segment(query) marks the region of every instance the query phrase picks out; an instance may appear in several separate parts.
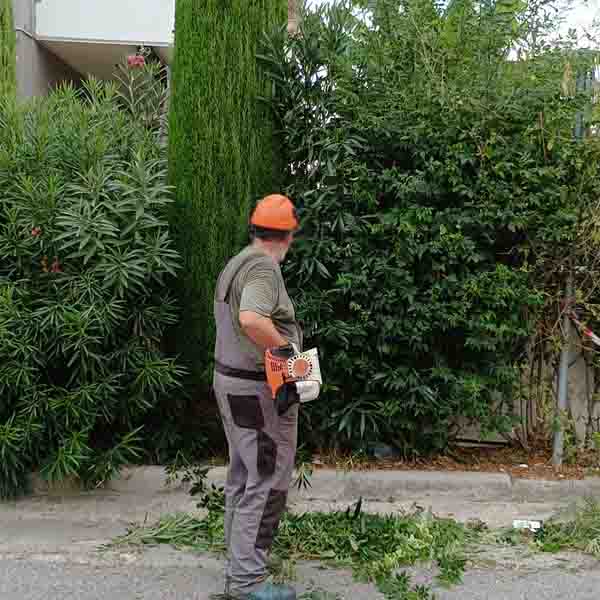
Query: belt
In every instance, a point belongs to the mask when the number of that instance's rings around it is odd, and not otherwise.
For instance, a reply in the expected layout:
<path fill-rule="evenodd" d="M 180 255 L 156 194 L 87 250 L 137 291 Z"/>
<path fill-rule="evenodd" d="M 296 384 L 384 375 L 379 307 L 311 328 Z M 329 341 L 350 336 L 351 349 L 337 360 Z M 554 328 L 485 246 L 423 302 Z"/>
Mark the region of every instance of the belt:
<path fill-rule="evenodd" d="M 229 377 L 254 381 L 258 381 L 260 382 L 267 381 L 266 373 L 264 372 L 250 371 L 227 366 L 215 360 L 215 371 L 222 375 Z"/>

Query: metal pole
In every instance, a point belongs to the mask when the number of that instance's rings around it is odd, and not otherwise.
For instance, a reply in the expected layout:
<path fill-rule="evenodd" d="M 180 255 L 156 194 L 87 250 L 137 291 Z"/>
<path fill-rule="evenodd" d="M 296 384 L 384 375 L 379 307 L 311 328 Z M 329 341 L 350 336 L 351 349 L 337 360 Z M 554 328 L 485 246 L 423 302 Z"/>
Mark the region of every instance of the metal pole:
<path fill-rule="evenodd" d="M 569 357 L 571 334 L 571 326 L 569 311 L 572 304 L 574 283 L 573 278 L 573 263 L 570 259 L 566 285 L 565 309 L 563 317 L 563 343 L 561 351 L 557 386 L 558 394 L 555 418 L 556 422 L 553 443 L 553 466 L 561 466 L 563 461 L 564 447 L 564 435 L 562 419 L 568 408 Z M 576 86 L 577 92 L 585 91 L 593 89 L 593 84 L 596 78 L 596 74 L 594 70 L 591 74 L 579 75 L 576 80 Z M 577 141 L 582 140 L 585 134 L 584 125 L 584 114 L 580 111 L 576 116 L 576 121 L 574 131 L 574 136 Z"/>
<path fill-rule="evenodd" d="M 569 353 L 570 353 L 571 325 L 569 313 L 573 292 L 573 275 L 570 267 L 567 281 L 565 303 L 565 311 L 563 317 L 563 344 L 561 349 L 560 362 L 558 377 L 558 395 L 556 413 L 556 426 L 553 443 L 553 466 L 561 466 L 563 461 L 564 447 L 564 434 L 562 420 L 563 416 L 568 408 Z"/>

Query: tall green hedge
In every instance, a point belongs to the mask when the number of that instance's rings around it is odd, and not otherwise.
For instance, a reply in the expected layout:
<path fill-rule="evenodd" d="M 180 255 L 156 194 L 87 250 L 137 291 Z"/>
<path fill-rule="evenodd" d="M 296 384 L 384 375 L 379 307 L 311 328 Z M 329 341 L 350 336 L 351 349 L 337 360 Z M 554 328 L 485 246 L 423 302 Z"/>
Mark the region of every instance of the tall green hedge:
<path fill-rule="evenodd" d="M 319 346 L 325 382 L 322 399 L 302 409 L 302 440 L 308 447 L 370 448 L 382 441 L 407 454 L 443 449 L 458 432 L 457 420 L 478 426 L 483 433 L 511 431 L 520 391 L 519 367 L 528 360 L 527 343 L 534 330 L 542 340 L 561 328 L 554 323 L 539 329 L 537 319 L 555 284 L 561 286 L 562 256 L 571 252 L 578 222 L 594 223 L 600 191 L 600 140 L 592 138 L 578 145 L 571 136 L 577 113 L 589 100 L 588 96 L 568 98 L 560 89 L 567 63 L 575 74 L 588 72 L 594 55 L 565 52 L 560 46 L 530 54 L 526 60 L 506 60 L 507 49 L 518 46 L 531 29 L 516 26 L 528 16 L 528 7 L 511 0 L 498 0 L 483 12 L 470 1 L 450 3 L 447 10 L 434 0 L 362 0 L 371 12 L 368 19 L 357 20 L 351 3 L 328 4 L 304 14 L 299 31 L 279 54 L 269 53 L 273 82 L 280 89 L 274 104 L 284 132 L 284 155 L 290 158 L 290 192 L 299 207 L 303 230 L 286 264 L 289 287 L 306 334 L 306 344 Z M 595 283 L 590 276 L 580 296 L 590 298 Z M 586 230 L 587 248 L 594 237 Z"/>
<path fill-rule="evenodd" d="M 6 93 L 13 93 L 16 88 L 16 37 L 14 27 L 12 8 L 12 0 L 0 0 L 0 95 Z"/>
<path fill-rule="evenodd" d="M 185 266 L 181 282 L 183 320 L 175 343 L 193 371 L 196 383 L 210 371 L 214 334 L 212 303 L 215 280 L 226 261 L 244 243 L 248 213 L 252 202 L 265 194 L 276 190 L 279 171 L 271 111 L 261 99 L 267 96 L 270 88 L 261 71 L 257 57 L 264 30 L 285 26 L 287 17 L 287 0 L 178 0 L 176 6 L 175 53 L 173 68 L 169 134 L 170 154 L 170 179 L 176 190 L 173 224 Z"/>

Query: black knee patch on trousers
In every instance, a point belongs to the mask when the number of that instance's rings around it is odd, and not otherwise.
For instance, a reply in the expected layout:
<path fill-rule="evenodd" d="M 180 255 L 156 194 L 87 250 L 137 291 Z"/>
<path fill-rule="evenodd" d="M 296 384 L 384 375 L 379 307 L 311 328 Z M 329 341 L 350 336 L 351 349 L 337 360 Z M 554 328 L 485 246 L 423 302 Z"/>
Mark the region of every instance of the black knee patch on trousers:
<path fill-rule="evenodd" d="M 248 429 L 259 430 L 264 427 L 264 418 L 259 397 L 255 395 L 236 395 L 228 394 L 228 399 L 233 421 L 237 427 Z"/>
<path fill-rule="evenodd" d="M 278 529 L 281 516 L 285 508 L 287 500 L 287 491 L 271 490 L 268 497 L 260 524 L 255 545 L 257 549 L 269 551 L 272 546 L 274 539 Z"/>
<path fill-rule="evenodd" d="M 264 477 L 269 477 L 273 475 L 276 469 L 277 453 L 277 446 L 275 442 L 268 434 L 263 431 L 259 431 L 257 441 L 257 470 L 259 474 Z"/>

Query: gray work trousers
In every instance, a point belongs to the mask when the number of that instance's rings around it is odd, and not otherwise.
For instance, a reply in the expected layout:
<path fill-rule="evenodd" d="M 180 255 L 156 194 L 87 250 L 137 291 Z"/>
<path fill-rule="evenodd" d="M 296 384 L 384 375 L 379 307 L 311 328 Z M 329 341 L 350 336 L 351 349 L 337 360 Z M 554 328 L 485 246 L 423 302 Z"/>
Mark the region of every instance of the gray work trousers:
<path fill-rule="evenodd" d="M 225 541 L 227 550 L 226 581 L 226 592 L 234 596 L 246 594 L 261 586 L 267 577 L 267 560 L 282 515 L 286 507 L 288 492 L 292 480 L 297 445 L 298 405 L 293 406 L 283 417 L 278 415 L 267 383 L 232 378 L 214 373 L 214 389 L 228 442 L 230 460 L 226 484 Z"/>

